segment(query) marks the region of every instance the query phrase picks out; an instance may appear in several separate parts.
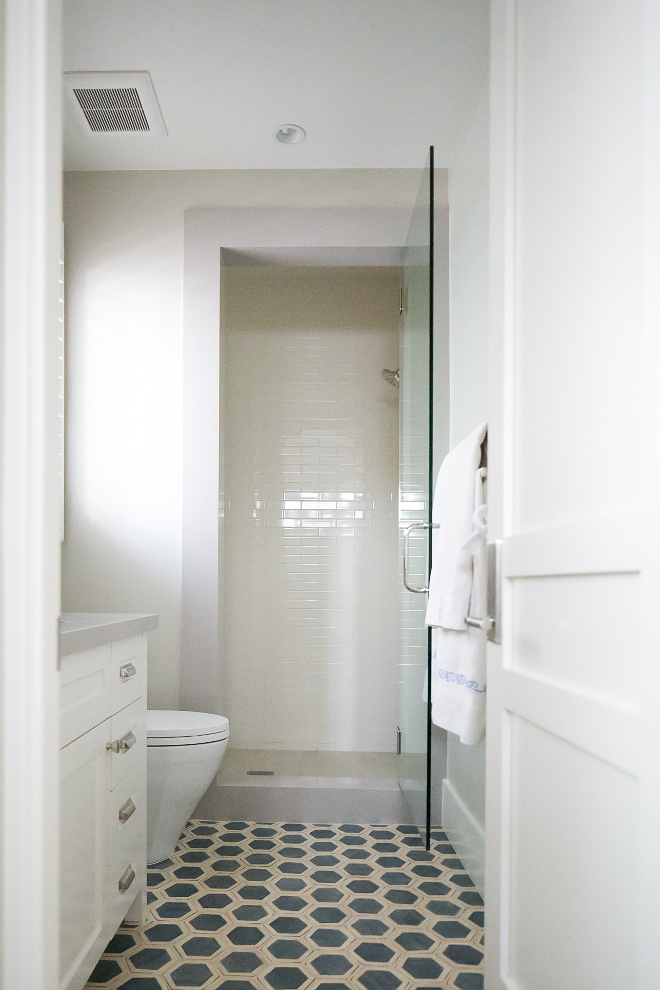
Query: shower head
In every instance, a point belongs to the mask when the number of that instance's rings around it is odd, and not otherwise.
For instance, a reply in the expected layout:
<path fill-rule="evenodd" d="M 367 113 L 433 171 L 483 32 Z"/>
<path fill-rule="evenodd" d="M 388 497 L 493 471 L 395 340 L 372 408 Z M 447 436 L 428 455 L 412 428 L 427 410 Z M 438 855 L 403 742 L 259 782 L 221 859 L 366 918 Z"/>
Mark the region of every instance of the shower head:
<path fill-rule="evenodd" d="M 383 369 L 381 373 L 386 382 L 396 388 L 399 388 L 399 369 L 394 371 Z"/>

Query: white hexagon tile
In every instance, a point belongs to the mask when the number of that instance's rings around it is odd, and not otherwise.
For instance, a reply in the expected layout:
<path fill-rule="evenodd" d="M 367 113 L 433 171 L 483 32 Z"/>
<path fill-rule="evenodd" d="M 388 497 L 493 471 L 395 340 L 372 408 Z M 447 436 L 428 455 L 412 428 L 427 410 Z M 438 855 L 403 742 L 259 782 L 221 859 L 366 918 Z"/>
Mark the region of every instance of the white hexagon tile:
<path fill-rule="evenodd" d="M 172 858 L 149 868 L 148 919 L 139 927 L 122 927 L 108 945 L 87 986 L 88 990 L 177 990 L 184 987 L 217 990 L 483 990 L 483 902 L 442 830 L 432 832 L 432 850 L 427 852 L 415 826 L 374 826 L 350 824 L 288 824 L 190 821 Z"/>

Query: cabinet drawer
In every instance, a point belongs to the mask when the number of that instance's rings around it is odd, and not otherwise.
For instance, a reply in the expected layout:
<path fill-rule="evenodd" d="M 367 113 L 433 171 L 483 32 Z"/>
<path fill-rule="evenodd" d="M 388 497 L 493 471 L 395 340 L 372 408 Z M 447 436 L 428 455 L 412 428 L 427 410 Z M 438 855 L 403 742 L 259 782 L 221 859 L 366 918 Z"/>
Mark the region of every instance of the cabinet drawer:
<path fill-rule="evenodd" d="M 146 885 L 146 833 L 143 828 L 133 836 L 132 841 L 125 846 L 110 867 L 107 876 L 105 905 L 107 921 L 114 932 L 128 912 L 136 896 Z"/>
<path fill-rule="evenodd" d="M 135 769 L 138 764 L 146 761 L 146 699 L 139 699 L 112 717 L 111 724 L 112 747 L 111 772 L 111 786 L 113 790 L 119 784 Z"/>
<path fill-rule="evenodd" d="M 109 801 L 109 815 L 108 826 L 110 862 L 114 861 L 133 847 L 136 835 L 144 835 L 146 828 L 146 764 L 143 760 L 133 770 L 112 792 Z"/>
<path fill-rule="evenodd" d="M 109 643 L 77 653 L 63 657 L 61 661 L 60 680 L 60 745 L 65 746 L 112 715 L 111 684 L 111 647 Z"/>
<path fill-rule="evenodd" d="M 146 678 L 146 635 L 140 635 L 116 641 L 111 644 L 112 666 L 112 712 L 116 713 L 146 694 L 145 688 Z"/>

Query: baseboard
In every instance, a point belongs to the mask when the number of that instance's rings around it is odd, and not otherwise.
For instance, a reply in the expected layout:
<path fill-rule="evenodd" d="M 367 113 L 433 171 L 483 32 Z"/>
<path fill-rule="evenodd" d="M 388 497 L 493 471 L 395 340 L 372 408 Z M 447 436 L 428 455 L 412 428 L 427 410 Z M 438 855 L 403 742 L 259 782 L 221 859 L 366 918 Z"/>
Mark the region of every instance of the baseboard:
<path fill-rule="evenodd" d="M 286 822 L 336 822 L 379 824 L 413 824 L 410 811 L 398 787 L 384 788 L 369 787 L 277 786 L 253 786 L 240 784 L 211 785 L 193 813 L 193 818 L 226 821 L 234 820 Z"/>
<path fill-rule="evenodd" d="M 442 826 L 463 864 L 467 873 L 471 876 L 474 885 L 483 896 L 484 884 L 485 833 L 483 829 L 468 809 L 449 780 L 444 779 L 442 783 Z"/>

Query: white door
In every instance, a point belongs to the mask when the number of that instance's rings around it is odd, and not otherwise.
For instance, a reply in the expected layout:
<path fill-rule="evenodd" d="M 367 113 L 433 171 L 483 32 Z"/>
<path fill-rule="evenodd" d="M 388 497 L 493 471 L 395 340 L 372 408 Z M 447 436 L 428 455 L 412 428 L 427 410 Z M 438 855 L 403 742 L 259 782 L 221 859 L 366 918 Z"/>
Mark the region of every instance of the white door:
<path fill-rule="evenodd" d="M 658 908 L 660 829 L 658 806 L 660 687 L 657 520 L 660 498 L 657 461 L 660 442 L 657 282 L 659 157 L 657 135 L 660 46 L 643 0 L 494 0 L 492 5 L 491 408 L 489 439 L 490 539 L 502 538 L 502 646 L 489 645 L 486 907 L 486 990 L 649 990 L 660 986 L 658 967 L 652 965 L 660 939 Z"/>

